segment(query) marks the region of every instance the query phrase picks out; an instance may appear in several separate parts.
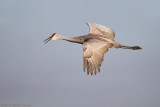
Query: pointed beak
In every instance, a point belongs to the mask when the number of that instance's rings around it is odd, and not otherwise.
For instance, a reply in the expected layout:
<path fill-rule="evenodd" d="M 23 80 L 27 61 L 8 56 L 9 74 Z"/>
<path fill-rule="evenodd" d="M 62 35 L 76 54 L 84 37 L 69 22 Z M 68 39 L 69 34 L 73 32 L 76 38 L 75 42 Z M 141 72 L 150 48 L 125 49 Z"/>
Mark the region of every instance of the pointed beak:
<path fill-rule="evenodd" d="M 45 44 L 51 40 L 52 36 L 51 36 L 43 41 Z"/>

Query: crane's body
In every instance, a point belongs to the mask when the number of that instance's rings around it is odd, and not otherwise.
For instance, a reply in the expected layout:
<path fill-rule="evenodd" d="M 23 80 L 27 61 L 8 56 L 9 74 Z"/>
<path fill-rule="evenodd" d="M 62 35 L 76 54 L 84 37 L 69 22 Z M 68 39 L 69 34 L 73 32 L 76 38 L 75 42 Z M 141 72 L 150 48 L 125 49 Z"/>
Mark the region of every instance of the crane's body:
<path fill-rule="evenodd" d="M 108 49 L 113 47 L 116 48 L 132 49 L 133 50 L 141 49 L 141 47 L 137 46 L 124 46 L 115 42 L 114 40 L 115 34 L 113 30 L 109 28 L 98 24 L 92 23 L 87 23 L 90 29 L 89 33 L 86 35 L 81 36 L 77 37 L 65 37 L 59 34 L 55 33 L 50 37 L 43 41 L 46 43 L 51 40 L 58 40 L 56 39 L 66 40 L 70 42 L 78 43 L 83 45 L 83 53 L 84 73 L 86 68 L 87 68 L 87 74 L 91 73 L 92 76 L 93 72 L 95 73 L 95 76 L 98 70 L 100 73 L 100 67 L 104 57 L 104 55 L 108 50 Z"/>

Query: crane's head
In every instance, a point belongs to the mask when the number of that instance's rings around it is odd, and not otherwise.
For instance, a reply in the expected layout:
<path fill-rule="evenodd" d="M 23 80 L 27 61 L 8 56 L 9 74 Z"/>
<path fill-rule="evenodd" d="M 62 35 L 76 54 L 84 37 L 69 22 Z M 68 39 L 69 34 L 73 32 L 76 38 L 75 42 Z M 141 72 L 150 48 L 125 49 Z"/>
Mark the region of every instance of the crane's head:
<path fill-rule="evenodd" d="M 60 34 L 54 33 L 53 32 L 52 36 L 51 36 L 48 38 L 44 40 L 45 44 L 49 41 L 52 40 L 62 39 L 62 36 Z"/>

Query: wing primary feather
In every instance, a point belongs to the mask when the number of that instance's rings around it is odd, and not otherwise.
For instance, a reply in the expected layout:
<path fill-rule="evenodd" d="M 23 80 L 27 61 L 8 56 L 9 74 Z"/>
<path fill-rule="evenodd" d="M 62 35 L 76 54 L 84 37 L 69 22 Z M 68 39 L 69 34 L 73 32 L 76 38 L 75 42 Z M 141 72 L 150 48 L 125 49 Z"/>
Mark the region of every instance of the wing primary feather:
<path fill-rule="evenodd" d="M 97 73 L 95 64 L 93 64 L 94 72 L 96 76 L 96 72 Z"/>
<path fill-rule="evenodd" d="M 97 73 L 95 63 L 93 59 L 93 67 L 95 75 L 96 75 L 96 71 Z"/>
<path fill-rule="evenodd" d="M 96 69 L 95 62 L 93 58 L 91 58 L 92 65 L 92 69 L 96 76 Z"/>
<path fill-rule="evenodd" d="M 98 72 L 100 72 L 100 67 L 101 66 L 97 65 Z"/>
<path fill-rule="evenodd" d="M 83 64 L 84 68 L 84 72 L 85 72 L 86 66 L 86 60 L 87 59 L 83 58 L 84 63 L 83 61 L 84 66 Z"/>
<path fill-rule="evenodd" d="M 87 73 L 89 76 L 89 63 L 87 59 Z"/>
<path fill-rule="evenodd" d="M 92 63 L 91 59 L 89 63 L 90 66 L 91 76 L 93 75 Z"/>

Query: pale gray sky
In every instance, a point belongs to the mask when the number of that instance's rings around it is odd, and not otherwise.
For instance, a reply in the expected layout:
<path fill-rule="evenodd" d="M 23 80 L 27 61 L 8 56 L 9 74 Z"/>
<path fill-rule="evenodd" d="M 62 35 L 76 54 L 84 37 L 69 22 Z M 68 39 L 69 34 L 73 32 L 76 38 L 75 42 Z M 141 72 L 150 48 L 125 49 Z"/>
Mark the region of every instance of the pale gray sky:
<path fill-rule="evenodd" d="M 0 0 L 0 80 L 0 104 L 29 104 L 33 107 L 107 107 L 160 107 L 160 48 L 159 50 L 160 42 L 160 16 L 159 12 L 160 8 L 160 0 L 99 0 L 21 0 Z M 105 54 L 104 61 L 101 68 L 101 72 L 94 76 L 89 76 L 83 72 L 82 49 L 81 45 L 58 40 L 56 41 L 52 41 L 45 45 L 43 44 L 43 40 L 45 39 L 55 32 L 68 37 L 84 35 L 88 33 L 89 29 L 85 22 L 91 22 L 100 24 L 112 28 L 116 33 L 115 41 L 124 45 L 139 45 L 144 49 L 139 51 L 119 49 L 110 49 L 108 53 Z"/>

